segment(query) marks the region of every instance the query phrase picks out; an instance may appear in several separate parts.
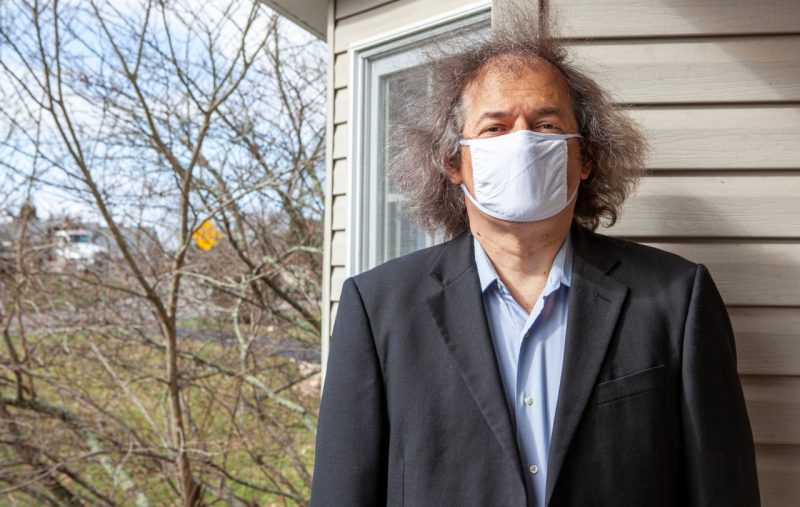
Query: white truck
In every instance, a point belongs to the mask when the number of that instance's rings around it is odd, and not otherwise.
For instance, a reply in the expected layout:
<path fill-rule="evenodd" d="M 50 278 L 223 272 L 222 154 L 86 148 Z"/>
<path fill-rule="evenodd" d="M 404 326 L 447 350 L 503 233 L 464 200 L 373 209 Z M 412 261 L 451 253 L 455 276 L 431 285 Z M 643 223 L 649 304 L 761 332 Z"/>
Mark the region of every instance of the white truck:
<path fill-rule="evenodd" d="M 96 264 L 103 257 L 108 255 L 108 249 L 99 243 L 96 236 L 93 232 L 86 229 L 71 229 L 69 230 L 59 230 L 54 232 L 55 244 L 53 250 L 54 256 L 56 260 L 74 263 L 80 266 L 90 266 Z"/>

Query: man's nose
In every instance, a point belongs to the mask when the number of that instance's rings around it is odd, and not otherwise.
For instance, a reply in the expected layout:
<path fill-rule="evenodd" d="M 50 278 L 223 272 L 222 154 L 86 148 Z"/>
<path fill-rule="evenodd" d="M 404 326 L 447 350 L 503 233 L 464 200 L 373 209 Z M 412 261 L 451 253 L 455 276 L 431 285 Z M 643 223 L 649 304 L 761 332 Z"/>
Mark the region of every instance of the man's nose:
<path fill-rule="evenodd" d="M 529 122 L 527 120 L 524 116 L 519 116 L 515 121 L 512 127 L 512 132 L 516 131 L 525 130 L 530 130 Z"/>

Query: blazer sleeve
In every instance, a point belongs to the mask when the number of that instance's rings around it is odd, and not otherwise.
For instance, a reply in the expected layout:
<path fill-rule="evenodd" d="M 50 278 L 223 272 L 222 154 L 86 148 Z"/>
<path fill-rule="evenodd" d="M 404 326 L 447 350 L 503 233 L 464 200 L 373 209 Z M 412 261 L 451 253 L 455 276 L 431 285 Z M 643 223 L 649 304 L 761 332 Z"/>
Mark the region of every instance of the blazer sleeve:
<path fill-rule="evenodd" d="M 369 322 L 359 290 L 351 277 L 344 284 L 332 337 L 318 423 L 315 463 L 310 506 L 369 506 L 386 504 L 386 449 L 388 437 L 385 396 L 381 370 Z"/>
<path fill-rule="evenodd" d="M 722 300 L 706 268 L 699 264 L 695 277 L 686 321 L 682 356 L 682 417 L 688 506 L 760 506 L 753 439 L 736 366 L 735 344 L 729 319 Z"/>

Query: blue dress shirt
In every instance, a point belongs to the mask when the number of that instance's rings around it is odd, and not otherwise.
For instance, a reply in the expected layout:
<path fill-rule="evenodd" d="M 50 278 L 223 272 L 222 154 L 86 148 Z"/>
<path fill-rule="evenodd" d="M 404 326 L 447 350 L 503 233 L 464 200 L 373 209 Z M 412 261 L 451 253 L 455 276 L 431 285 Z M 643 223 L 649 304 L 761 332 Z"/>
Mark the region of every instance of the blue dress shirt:
<path fill-rule="evenodd" d="M 529 314 L 516 302 L 498 276 L 491 262 L 478 241 L 474 240 L 475 257 L 485 308 L 510 412 L 515 425 L 519 449 L 526 468 L 524 472 L 528 482 L 528 489 L 533 491 L 534 506 L 544 507 L 549 450 L 561 377 L 568 315 L 568 301 L 572 267 L 572 248 L 569 235 L 554 259 L 545 286 Z"/>

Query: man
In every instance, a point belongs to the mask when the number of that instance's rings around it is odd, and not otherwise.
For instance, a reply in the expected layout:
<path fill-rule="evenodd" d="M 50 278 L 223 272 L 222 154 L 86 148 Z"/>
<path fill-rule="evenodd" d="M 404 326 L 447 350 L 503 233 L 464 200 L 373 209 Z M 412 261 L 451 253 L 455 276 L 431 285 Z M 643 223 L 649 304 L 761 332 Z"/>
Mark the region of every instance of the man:
<path fill-rule="evenodd" d="M 738 379 L 733 338 L 723 303 L 706 269 L 674 255 L 592 233 L 602 218 L 611 222 L 643 167 L 643 143 L 633 124 L 615 108 L 593 81 L 568 64 L 558 41 L 520 26 L 425 66 L 431 96 L 414 103 L 416 113 L 402 127 L 394 170 L 398 186 L 408 194 L 410 211 L 428 230 L 443 229 L 455 239 L 385 264 L 345 282 L 334 332 L 320 414 L 312 505 L 456 505 L 497 506 L 676 505 L 750 506 L 759 504 L 752 436 Z"/>

